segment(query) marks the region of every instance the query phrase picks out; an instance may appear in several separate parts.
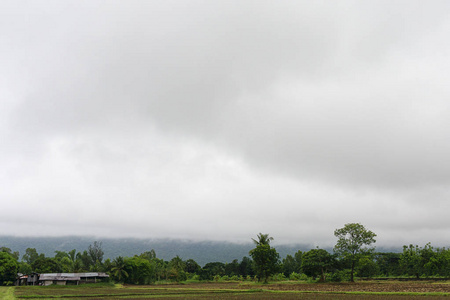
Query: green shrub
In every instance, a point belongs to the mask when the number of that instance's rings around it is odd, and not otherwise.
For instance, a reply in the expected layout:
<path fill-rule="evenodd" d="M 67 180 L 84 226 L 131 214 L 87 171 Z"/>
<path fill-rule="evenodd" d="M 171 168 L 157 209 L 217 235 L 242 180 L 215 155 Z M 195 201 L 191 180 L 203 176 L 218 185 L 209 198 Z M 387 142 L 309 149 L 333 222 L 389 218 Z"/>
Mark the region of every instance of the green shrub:
<path fill-rule="evenodd" d="M 289 277 L 289 280 L 296 281 L 304 281 L 308 280 L 308 276 L 305 274 L 301 274 L 294 272 L 292 272 Z"/>
<path fill-rule="evenodd" d="M 327 279 L 328 281 L 337 282 L 346 281 L 350 281 L 351 275 L 351 271 L 347 269 L 339 271 L 337 271 L 327 275 Z"/>
<path fill-rule="evenodd" d="M 188 279 L 195 281 L 199 281 L 200 280 L 200 276 L 196 274 L 194 274 Z"/>
<path fill-rule="evenodd" d="M 282 273 L 278 273 L 272 276 L 272 280 L 277 281 L 283 281 L 287 280 L 286 276 Z"/>

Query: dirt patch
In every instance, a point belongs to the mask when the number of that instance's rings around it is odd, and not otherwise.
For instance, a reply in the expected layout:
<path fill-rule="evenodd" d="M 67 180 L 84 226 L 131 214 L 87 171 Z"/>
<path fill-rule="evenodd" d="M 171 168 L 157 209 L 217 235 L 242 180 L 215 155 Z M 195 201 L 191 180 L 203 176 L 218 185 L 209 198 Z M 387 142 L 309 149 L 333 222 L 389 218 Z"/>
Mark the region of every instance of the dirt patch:
<path fill-rule="evenodd" d="M 189 289 L 260 289 L 269 290 L 292 291 L 307 291 L 330 292 L 392 292 L 403 293 L 407 292 L 420 293 L 435 293 L 439 292 L 446 293 L 450 293 L 450 284 L 446 284 L 441 282 L 437 283 L 429 281 L 430 282 L 397 282 L 385 281 L 381 282 L 377 281 L 369 282 L 363 281 L 365 282 L 347 283 L 278 283 L 266 284 L 238 283 L 234 282 L 224 283 L 196 283 L 181 285 L 156 285 L 151 287 L 159 287 Z M 136 286 L 124 286 L 127 288 L 136 288 Z"/>
<path fill-rule="evenodd" d="M 323 284 L 276 284 L 268 286 L 266 289 L 275 290 L 309 291 L 338 292 L 403 292 L 427 293 L 436 292 L 450 293 L 450 285 L 446 284 L 438 284 L 427 282 L 428 283 L 395 282 L 364 282 L 362 283 L 337 283 L 333 284 L 329 283 Z"/>

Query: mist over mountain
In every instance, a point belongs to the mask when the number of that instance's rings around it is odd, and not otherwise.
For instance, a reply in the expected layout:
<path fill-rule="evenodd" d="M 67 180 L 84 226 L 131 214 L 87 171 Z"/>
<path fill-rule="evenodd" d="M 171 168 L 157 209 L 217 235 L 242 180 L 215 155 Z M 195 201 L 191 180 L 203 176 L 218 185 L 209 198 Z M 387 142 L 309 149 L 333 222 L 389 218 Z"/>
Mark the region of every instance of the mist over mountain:
<path fill-rule="evenodd" d="M 27 248 L 36 248 L 38 253 L 43 253 L 49 257 L 54 257 L 54 250 L 63 251 L 68 251 L 75 249 L 79 252 L 83 252 L 95 241 L 102 242 L 102 246 L 105 253 L 104 259 L 108 258 L 112 259 L 118 256 L 129 257 L 154 249 L 158 258 L 169 260 L 178 255 L 184 260 L 192 258 L 202 266 L 209 262 L 230 262 L 237 258 L 239 261 L 245 256 L 249 256 L 248 252 L 255 247 L 252 243 L 238 243 L 211 241 L 195 241 L 171 239 L 153 239 L 119 238 L 115 239 L 107 238 L 71 236 L 57 237 L 28 237 L 0 236 L 0 247 L 7 247 L 14 251 L 19 251 L 20 259 Z M 279 253 L 281 258 L 285 258 L 288 253 L 292 255 L 299 250 L 306 251 L 316 247 L 314 245 L 302 244 L 281 245 L 273 244 Z M 401 247 L 388 249 L 384 248 L 377 248 L 377 250 L 386 252 L 390 251 L 397 252 L 401 251 Z M 331 248 L 325 248 L 326 250 L 331 251 Z"/>

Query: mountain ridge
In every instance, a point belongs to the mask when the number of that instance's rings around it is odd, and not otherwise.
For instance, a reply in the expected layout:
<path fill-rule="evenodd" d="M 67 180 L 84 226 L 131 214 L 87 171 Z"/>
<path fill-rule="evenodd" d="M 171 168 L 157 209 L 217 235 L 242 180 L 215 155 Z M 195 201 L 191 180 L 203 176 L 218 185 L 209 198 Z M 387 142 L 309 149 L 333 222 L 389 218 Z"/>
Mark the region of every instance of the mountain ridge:
<path fill-rule="evenodd" d="M 18 251 L 21 259 L 27 248 L 35 248 L 38 253 L 43 253 L 49 257 L 53 257 L 56 250 L 61 251 L 68 251 L 75 249 L 79 252 L 87 250 L 90 245 L 97 241 L 102 243 L 102 247 L 104 251 L 104 259 L 108 258 L 112 259 L 118 256 L 129 257 L 154 249 L 157 257 L 165 260 L 169 260 L 178 255 L 184 260 L 193 259 L 202 266 L 209 262 L 230 262 L 236 259 L 240 261 L 244 256 L 249 256 L 248 252 L 255 247 L 253 243 L 236 243 L 224 241 L 195 241 L 176 239 L 151 239 L 129 238 L 106 238 L 87 236 L 38 237 L 30 237 L 0 236 L 0 247 L 7 247 L 14 251 Z M 314 245 L 304 244 L 288 244 L 280 245 L 274 244 L 281 258 L 285 258 L 287 254 L 294 255 L 298 250 L 307 251 L 316 247 Z M 401 253 L 398 248 L 388 250 Z M 329 252 L 333 249 L 324 247 Z"/>

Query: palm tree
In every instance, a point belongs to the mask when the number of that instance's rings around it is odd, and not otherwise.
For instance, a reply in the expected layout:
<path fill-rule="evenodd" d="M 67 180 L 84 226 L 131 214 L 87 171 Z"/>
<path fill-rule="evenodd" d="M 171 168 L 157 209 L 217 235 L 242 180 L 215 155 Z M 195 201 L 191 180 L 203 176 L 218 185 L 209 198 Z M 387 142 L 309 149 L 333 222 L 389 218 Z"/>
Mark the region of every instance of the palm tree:
<path fill-rule="evenodd" d="M 259 233 L 257 236 L 258 240 L 256 240 L 252 238 L 252 240 L 257 246 L 262 245 L 268 245 L 271 243 L 269 242 L 273 240 L 273 237 L 269 237 L 269 234 L 265 234 Z"/>
<path fill-rule="evenodd" d="M 120 256 L 119 256 L 113 260 L 113 266 L 111 269 L 112 274 L 115 279 L 119 282 L 121 282 L 129 276 L 128 272 L 125 270 L 126 266 L 124 259 Z"/>

